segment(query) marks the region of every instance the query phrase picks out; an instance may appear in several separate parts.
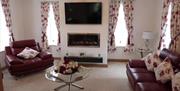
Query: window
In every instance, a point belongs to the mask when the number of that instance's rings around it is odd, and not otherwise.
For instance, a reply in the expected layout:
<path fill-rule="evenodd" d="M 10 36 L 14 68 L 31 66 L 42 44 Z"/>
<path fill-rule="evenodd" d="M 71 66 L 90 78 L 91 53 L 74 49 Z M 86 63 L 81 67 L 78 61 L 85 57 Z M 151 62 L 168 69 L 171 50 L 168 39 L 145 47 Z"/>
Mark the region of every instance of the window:
<path fill-rule="evenodd" d="M 122 46 L 123 47 L 127 45 L 128 32 L 127 31 L 125 19 L 124 14 L 123 8 L 123 4 L 121 4 L 119 10 L 118 20 L 117 23 L 116 28 L 114 33 L 115 37 L 115 46 L 118 47 Z"/>
<path fill-rule="evenodd" d="M 170 30 L 170 26 L 171 14 L 171 8 L 172 10 L 171 3 L 168 10 L 167 21 L 164 27 L 164 29 L 165 35 L 163 39 L 164 39 L 164 43 L 161 48 L 169 48 L 169 46 L 171 39 L 171 35 L 169 34 L 171 34 Z"/>
<path fill-rule="evenodd" d="M 5 17 L 4 12 L 2 8 L 2 5 L 0 0 L 0 52 L 3 51 L 4 51 L 6 45 L 7 47 L 9 44 L 9 31 L 7 26 L 6 25 Z"/>
<path fill-rule="evenodd" d="M 48 19 L 47 32 L 46 33 L 48 41 L 48 45 L 57 45 L 58 41 L 58 31 L 56 25 L 55 19 L 54 16 L 55 18 L 53 8 L 51 4 L 50 5 L 49 15 Z"/>

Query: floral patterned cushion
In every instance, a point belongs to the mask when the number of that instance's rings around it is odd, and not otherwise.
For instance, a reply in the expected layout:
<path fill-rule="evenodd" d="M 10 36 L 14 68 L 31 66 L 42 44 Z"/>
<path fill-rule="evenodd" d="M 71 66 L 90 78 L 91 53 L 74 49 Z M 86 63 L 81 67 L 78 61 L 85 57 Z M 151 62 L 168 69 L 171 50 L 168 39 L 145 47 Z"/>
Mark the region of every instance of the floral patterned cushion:
<path fill-rule="evenodd" d="M 173 75 L 174 74 L 170 59 L 167 58 L 166 57 L 162 63 L 158 65 L 158 67 L 154 69 L 155 73 L 156 80 L 162 82 L 162 83 L 166 83 L 167 81 L 171 80 L 171 78 Z"/>
<path fill-rule="evenodd" d="M 172 78 L 172 88 L 173 90 L 171 91 L 180 91 L 180 72 L 176 73 Z"/>
<path fill-rule="evenodd" d="M 28 47 L 26 47 L 23 51 L 16 55 L 19 57 L 26 59 L 28 59 L 36 57 L 39 53 L 39 52 L 35 50 Z"/>
<path fill-rule="evenodd" d="M 149 59 L 152 54 L 153 53 L 149 53 L 149 54 L 142 58 L 142 60 L 145 60 Z"/>
<path fill-rule="evenodd" d="M 150 71 L 154 71 L 154 67 L 155 69 L 161 62 L 161 61 L 158 55 L 156 54 L 158 53 L 152 53 L 154 54 L 151 53 L 148 55 L 147 56 L 144 60 L 145 60 L 145 64 L 149 72 Z"/>

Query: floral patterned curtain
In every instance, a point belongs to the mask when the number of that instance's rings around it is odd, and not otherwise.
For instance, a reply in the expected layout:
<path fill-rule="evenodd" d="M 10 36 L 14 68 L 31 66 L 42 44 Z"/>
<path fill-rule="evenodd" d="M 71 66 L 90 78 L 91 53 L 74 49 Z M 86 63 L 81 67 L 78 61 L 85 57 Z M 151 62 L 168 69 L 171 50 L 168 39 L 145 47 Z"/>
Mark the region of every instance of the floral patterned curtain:
<path fill-rule="evenodd" d="M 49 5 L 49 2 L 41 2 L 41 17 L 42 29 L 41 27 L 42 34 L 41 38 L 42 40 L 42 46 L 44 50 L 48 49 L 48 42 L 46 33 L 48 21 Z"/>
<path fill-rule="evenodd" d="M 126 52 L 130 52 L 133 51 L 133 45 L 134 47 L 133 38 L 133 33 L 134 29 L 133 24 L 133 12 L 134 8 L 133 5 L 133 0 L 124 0 L 123 5 L 124 9 L 125 17 L 126 24 L 128 33 L 127 46 L 124 51 Z"/>
<path fill-rule="evenodd" d="M 164 31 L 166 27 L 167 18 L 169 6 L 170 4 L 170 0 L 164 0 L 163 5 L 163 9 L 161 19 L 161 34 L 159 44 L 158 49 L 161 49 L 161 45 L 162 45 L 164 41 L 163 42 L 163 38 L 165 35 L 165 31 Z"/>
<path fill-rule="evenodd" d="M 12 30 L 12 21 L 11 16 L 10 7 L 9 0 L 1 0 L 3 10 L 5 15 L 6 25 L 8 27 L 10 35 L 9 34 L 10 38 L 10 42 L 14 41 L 14 38 Z"/>
<path fill-rule="evenodd" d="M 174 0 L 172 1 L 172 5 L 171 20 L 171 39 L 175 39 L 173 40 L 172 41 L 171 48 L 170 49 L 179 53 L 180 53 L 180 49 L 178 45 L 180 45 L 180 35 L 179 37 L 180 29 L 180 0 Z"/>
<path fill-rule="evenodd" d="M 53 2 L 52 3 L 53 9 L 56 23 L 56 25 L 58 32 L 58 44 L 59 46 L 61 42 L 60 39 L 60 18 L 59 5 L 59 1 L 55 1 Z M 59 49 L 60 49 L 60 48 L 59 47 Z"/>
<path fill-rule="evenodd" d="M 115 38 L 114 34 L 117 22 L 118 18 L 118 13 L 120 5 L 120 0 L 112 0 L 110 1 L 109 12 L 109 26 L 108 31 L 109 29 L 108 40 L 108 52 L 112 52 L 116 50 L 115 45 Z"/>

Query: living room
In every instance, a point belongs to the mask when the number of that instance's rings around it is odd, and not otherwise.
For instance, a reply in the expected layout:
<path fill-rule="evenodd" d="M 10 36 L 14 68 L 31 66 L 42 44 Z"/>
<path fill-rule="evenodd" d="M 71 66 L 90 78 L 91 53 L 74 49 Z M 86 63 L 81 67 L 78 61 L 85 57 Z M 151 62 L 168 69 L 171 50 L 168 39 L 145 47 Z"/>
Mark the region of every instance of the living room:
<path fill-rule="evenodd" d="M 133 27 L 133 31 L 129 32 L 125 31 L 128 33 L 126 41 L 130 41 L 130 44 L 126 42 L 126 46 L 116 46 L 111 36 L 110 36 L 113 29 L 110 29 L 111 10 L 115 10 L 111 6 L 112 2 L 119 4 L 121 9 L 122 4 L 118 3 L 118 0 L 3 0 L 1 1 L 9 1 L 9 7 L 11 15 L 12 23 L 12 27 L 11 25 L 14 41 L 33 39 L 39 43 L 40 47 L 46 49 L 51 53 L 55 60 L 55 62 L 69 56 L 80 58 L 85 57 L 88 62 L 82 62 L 88 68 L 92 69 L 92 72 L 88 78 L 77 83 L 85 86 L 84 90 L 87 91 L 116 91 L 120 90 L 125 91 L 147 91 L 145 90 L 135 90 L 130 84 L 127 77 L 126 72 L 126 65 L 129 59 L 140 59 L 148 54 L 158 50 L 158 47 L 162 38 L 162 12 L 164 12 L 163 3 L 169 0 L 124 0 L 127 1 L 132 1 L 133 9 L 132 13 L 132 17 L 130 17 L 133 21 L 131 22 Z M 8 71 L 7 65 L 4 60 L 7 54 L 4 49 L 3 51 L 0 51 L 0 59 L 1 67 L 3 70 L 3 79 L 4 91 L 30 91 L 34 90 L 39 91 L 52 91 L 56 87 L 60 85 L 50 81 L 46 79 L 44 75 L 46 70 L 23 76 L 18 77 L 18 79 L 14 78 Z M 58 1 L 59 21 L 59 28 L 58 30 L 60 34 L 58 45 L 48 45 L 46 48 L 46 44 L 43 40 L 45 39 L 42 34 L 46 29 L 43 30 L 42 13 L 42 2 L 53 2 Z M 100 22 L 92 23 L 83 22 L 73 24 L 73 22 L 67 23 L 66 4 L 81 3 L 92 3 L 92 2 L 97 4 L 101 8 L 98 12 L 100 18 Z M 70 45 L 70 35 L 75 35 L 86 36 L 85 45 Z M 86 43 L 87 39 L 93 39 L 97 37 L 97 45 L 91 45 L 91 41 Z M 180 54 L 178 43 L 180 42 L 176 42 L 176 52 Z M 172 36 L 175 36 L 180 32 L 179 27 L 174 30 L 178 31 Z M 70 91 L 79 91 L 79 89 L 72 87 Z M 178 0 L 174 0 L 177 4 L 178 9 L 179 9 L 178 5 L 180 5 Z M 64 87 L 61 91 L 65 91 L 69 88 Z M 83 12 L 77 12 L 79 15 L 83 16 Z M 113 25 L 115 25 L 111 21 L 111 27 L 117 27 Z M 89 62 L 89 59 L 95 59 L 95 61 Z M 93 38 L 86 38 L 91 35 L 91 37 L 96 36 Z M 42 87 L 37 85 L 42 84 Z M 88 8 L 82 7 L 86 10 Z M 178 21 L 176 25 L 180 24 Z M 173 40 L 176 37 L 172 37 Z M 146 32 L 151 33 L 150 35 Z M 115 9 L 119 6 L 117 5 Z M 124 1 L 119 0 L 120 2 Z M 175 40 L 178 41 L 178 38 Z M 45 25 L 50 23 L 46 23 Z M 113 41 L 113 43 L 109 43 Z"/>

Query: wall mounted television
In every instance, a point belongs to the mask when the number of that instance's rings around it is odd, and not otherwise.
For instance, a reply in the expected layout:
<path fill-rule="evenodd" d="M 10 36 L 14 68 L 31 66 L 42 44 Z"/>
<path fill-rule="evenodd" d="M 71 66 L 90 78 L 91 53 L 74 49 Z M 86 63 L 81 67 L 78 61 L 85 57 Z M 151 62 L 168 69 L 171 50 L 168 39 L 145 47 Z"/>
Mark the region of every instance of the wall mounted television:
<path fill-rule="evenodd" d="M 66 24 L 101 24 L 102 18 L 102 3 L 100 2 L 67 2 L 69 3 L 65 3 L 65 20 Z"/>

